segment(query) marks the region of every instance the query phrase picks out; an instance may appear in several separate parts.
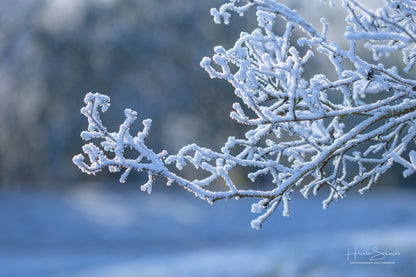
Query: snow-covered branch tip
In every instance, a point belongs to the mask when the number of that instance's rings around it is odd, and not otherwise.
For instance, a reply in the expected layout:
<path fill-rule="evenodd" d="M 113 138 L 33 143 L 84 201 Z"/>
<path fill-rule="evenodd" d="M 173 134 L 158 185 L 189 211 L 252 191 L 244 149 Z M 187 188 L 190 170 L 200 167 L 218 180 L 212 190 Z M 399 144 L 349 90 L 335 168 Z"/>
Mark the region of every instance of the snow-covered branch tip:
<path fill-rule="evenodd" d="M 258 27 L 250 33 L 243 32 L 232 48 L 227 50 L 221 46 L 214 47 L 214 57 L 202 59 L 201 65 L 212 78 L 224 79 L 232 85 L 238 101 L 232 105 L 231 118 L 252 128 L 241 138 L 230 137 L 219 152 L 193 144 L 183 147 L 178 154 L 168 156 L 166 150 L 157 154 L 144 143 L 152 125 L 149 119 L 143 121 L 144 129 L 134 136 L 130 134 L 130 127 L 137 118 L 137 113 L 129 109 L 125 110 L 125 120 L 116 132 L 108 131 L 99 116 L 109 108 L 109 97 L 99 94 L 87 93 L 81 113 L 88 118 L 88 129 L 80 134 L 83 140 L 101 140 L 99 144 L 89 143 L 83 146 L 84 153 L 73 157 L 74 162 L 84 173 L 93 174 L 105 168 L 113 172 L 123 171 L 119 182 L 124 182 L 132 170 L 147 173 L 148 180 L 141 189 L 150 193 L 157 175 L 165 178 L 168 185 L 177 184 L 211 203 L 221 199 L 249 197 L 256 200 L 251 211 L 261 215 L 250 224 L 258 230 L 267 218 L 283 203 L 283 216 L 290 216 L 290 197 L 297 187 L 306 199 L 325 186 L 330 193 L 323 203 L 324 208 L 334 201 L 343 197 L 353 187 L 360 186 L 360 193 L 368 190 L 396 163 L 404 167 L 403 175 L 407 177 L 416 171 L 416 153 L 413 149 L 416 137 L 416 81 L 399 72 L 411 72 L 416 61 L 416 4 L 412 1 L 385 0 L 385 5 L 374 11 L 367 8 L 357 0 L 343 0 L 343 7 L 348 11 L 347 26 L 344 37 L 348 45 L 345 49 L 326 37 L 329 26 L 325 19 L 321 20 L 322 30 L 317 29 L 297 13 L 277 1 L 263 0 L 242 1 L 230 0 L 218 9 L 210 10 L 216 23 L 228 23 L 233 12 L 243 16 L 251 8 L 257 8 Z M 255 183 L 264 175 L 270 176 L 270 184 L 264 184 L 264 189 L 248 189 L 244 184 L 236 183 L 229 171 L 239 167 L 248 169 L 247 180 Z M 168 168 L 167 164 L 175 164 L 178 170 L 189 164 L 208 173 L 208 177 L 191 180 L 181 177 Z M 317 53 L 327 57 L 327 63 L 335 74 L 328 74 L 328 71 L 304 73 L 305 64 L 313 63 Z M 403 69 L 373 62 L 394 52 L 400 52 L 403 58 Z M 373 53 L 373 59 L 358 55 L 357 43 L 361 43 Z M 277 16 L 287 22 L 285 32 L 277 33 L 274 27 Z M 137 159 L 125 158 L 124 151 L 127 147 L 137 152 Z M 223 183 L 225 189 L 217 190 L 219 180 Z M 108 152 L 115 153 L 113 158 L 108 157 Z M 90 162 L 85 162 L 85 154 Z M 308 51 L 301 50 L 305 45 Z"/>

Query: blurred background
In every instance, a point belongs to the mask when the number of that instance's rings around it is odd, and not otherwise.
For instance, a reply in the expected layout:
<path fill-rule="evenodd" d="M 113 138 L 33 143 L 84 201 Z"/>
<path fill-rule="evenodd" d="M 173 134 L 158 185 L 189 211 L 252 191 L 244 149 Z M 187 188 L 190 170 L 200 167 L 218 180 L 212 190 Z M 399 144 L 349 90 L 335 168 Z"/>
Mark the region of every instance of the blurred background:
<path fill-rule="evenodd" d="M 214 24 L 209 13 L 210 7 L 217 7 L 224 1 L 151 0 L 0 0 L 0 276 L 239 276 L 347 276 L 358 273 L 368 276 L 378 273 L 412 277 L 415 271 L 416 245 L 415 177 L 403 179 L 400 167 L 390 171 L 373 191 L 361 196 L 353 190 L 347 198 L 322 212 L 319 196 L 313 200 L 295 199 L 291 218 L 284 218 L 278 213 L 267 221 L 262 231 L 252 231 L 248 223 L 255 217 L 250 212 L 250 200 L 226 201 L 211 206 L 182 190 L 158 185 L 151 197 L 138 191 L 143 175 L 132 175 L 127 184 L 118 184 L 118 176 L 103 172 L 94 177 L 84 175 L 71 163 L 72 156 L 79 153 L 83 144 L 78 134 L 88 125 L 85 119 L 79 112 L 88 91 L 104 93 L 112 98 L 112 106 L 102 119 L 115 129 L 123 119 L 123 109 L 128 107 L 138 111 L 140 119 L 152 118 L 153 123 L 148 145 L 157 151 L 167 149 L 169 153 L 176 153 L 182 146 L 194 142 L 202 146 L 219 149 L 229 135 L 242 136 L 245 131 L 228 117 L 234 98 L 232 87 L 222 80 L 212 80 L 198 64 L 203 56 L 211 56 L 213 47 L 220 44 L 229 49 L 242 31 L 251 31 L 256 25 L 253 11 L 244 18 L 234 15 L 229 26 Z M 344 12 L 338 6 L 332 10 L 321 2 L 285 1 L 318 26 L 323 13 L 331 24 L 330 36 L 342 42 Z M 385 258 L 395 264 L 371 265 L 351 265 L 346 254 L 354 249 L 363 251 L 374 248 L 401 254 Z M 317 58 L 311 68 L 325 68 Z M 376 1 L 363 1 L 374 6 Z"/>

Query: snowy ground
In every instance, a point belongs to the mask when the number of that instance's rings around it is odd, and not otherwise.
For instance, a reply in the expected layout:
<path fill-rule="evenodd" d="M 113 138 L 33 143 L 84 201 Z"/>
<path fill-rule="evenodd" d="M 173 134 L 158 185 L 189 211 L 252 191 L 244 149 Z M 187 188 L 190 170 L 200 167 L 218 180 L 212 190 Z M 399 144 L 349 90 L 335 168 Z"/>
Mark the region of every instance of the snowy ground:
<path fill-rule="evenodd" d="M 268 220 L 261 231 L 252 230 L 249 223 L 253 216 L 250 212 L 250 201 L 244 200 L 219 202 L 212 206 L 185 193 L 157 192 L 150 196 L 140 192 L 124 190 L 120 191 L 97 190 L 92 185 L 63 192 L 9 193 L 0 193 L 0 276 L 230 276 L 377 276 L 415 276 L 416 268 L 416 191 L 395 191 L 387 193 L 369 192 L 363 197 L 357 194 L 336 203 L 324 212 L 318 199 L 305 200 L 301 198 L 292 200 L 292 216 L 286 219 L 278 213 Z M 368 262 L 376 253 L 372 247 L 377 247 L 378 251 L 393 254 L 379 260 L 385 264 L 350 264 L 351 261 Z M 369 251 L 368 255 L 346 255 L 348 251 L 352 253 L 356 250 L 362 252 Z"/>

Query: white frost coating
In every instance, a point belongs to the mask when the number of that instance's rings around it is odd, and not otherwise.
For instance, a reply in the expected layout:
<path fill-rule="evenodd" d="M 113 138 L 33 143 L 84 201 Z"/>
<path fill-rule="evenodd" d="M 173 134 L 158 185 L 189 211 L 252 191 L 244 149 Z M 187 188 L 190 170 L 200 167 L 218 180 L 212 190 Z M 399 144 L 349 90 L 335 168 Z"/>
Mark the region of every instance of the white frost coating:
<path fill-rule="evenodd" d="M 147 192 L 149 194 L 151 194 L 154 182 L 155 181 L 153 175 L 151 174 L 148 175 L 148 180 L 145 184 L 141 186 L 141 190 Z"/>
<path fill-rule="evenodd" d="M 283 198 L 283 203 L 284 207 L 283 212 L 283 216 L 290 216 L 290 209 L 289 204 L 290 198 L 285 194 L 284 193 L 282 200 Z"/>
<path fill-rule="evenodd" d="M 329 195 L 323 202 L 323 208 L 344 196 L 353 186 L 361 186 L 360 193 L 369 190 L 386 171 L 396 163 L 404 167 L 403 175 L 408 176 L 416 172 L 416 151 L 412 150 L 416 136 L 416 81 L 404 76 L 398 67 L 390 67 L 358 56 L 356 49 L 357 41 L 369 49 L 375 59 L 397 52 L 403 56 L 404 71 L 409 72 L 416 62 L 416 6 L 413 1 L 385 0 L 385 5 L 374 11 L 368 9 L 357 0 L 344 0 L 343 5 L 349 14 L 346 20 L 348 25 L 344 34 L 348 47 L 344 50 L 336 42 L 328 41 L 326 35 L 330 27 L 324 17 L 316 28 L 295 12 L 277 1 L 263 0 L 229 0 L 219 8 L 210 10 L 215 22 L 228 24 L 233 12 L 243 16 L 251 7 L 256 7 L 258 27 L 251 32 L 243 32 L 232 48 L 227 50 L 222 46 L 215 47 L 213 58 L 205 57 L 200 64 L 212 78 L 225 79 L 235 88 L 235 95 L 241 100 L 232 105 L 231 118 L 250 127 L 243 138 L 230 137 L 219 152 L 192 144 L 185 146 L 175 155 L 168 155 L 166 151 L 156 153 L 145 144 L 151 128 L 151 119 L 143 120 L 143 129 L 134 136 L 130 133 L 130 127 L 139 116 L 135 111 L 126 108 L 124 121 L 117 132 L 108 132 L 99 116 L 109 108 L 110 100 L 107 96 L 96 93 L 87 93 L 81 113 L 88 118 L 88 129 L 81 133 L 82 140 L 91 141 L 82 147 L 84 154 L 74 156 L 73 161 L 83 173 L 94 174 L 105 168 L 121 174 L 120 182 L 125 182 L 132 170 L 146 173 L 149 179 L 140 189 L 151 194 L 156 175 L 165 178 L 168 186 L 176 184 L 211 203 L 223 199 L 250 197 L 256 200 L 250 211 L 261 215 L 251 222 L 253 229 L 260 229 L 265 220 L 283 203 L 283 216 L 290 214 L 290 196 L 297 187 L 305 197 L 319 193 L 322 187 L 329 188 Z M 247 181 L 259 182 L 259 176 L 270 175 L 271 185 L 264 189 L 250 189 L 243 184 L 235 183 L 230 172 L 237 167 L 248 168 Z M 304 74 L 304 67 L 316 53 L 327 57 L 336 77 L 330 78 L 318 70 Z M 175 164 L 179 171 L 188 164 L 207 173 L 205 178 L 192 180 L 184 179 L 168 168 L 166 164 Z M 275 19 L 279 17 L 287 23 L 284 33 L 275 33 Z M 126 147 L 137 151 L 137 158 L 123 157 Z M 301 35 L 294 44 L 291 37 L 294 32 Z M 297 50 L 301 44 L 309 48 L 306 52 Z M 217 190 L 218 182 L 223 182 L 224 188 Z M 348 172 L 354 168 L 355 176 Z"/>

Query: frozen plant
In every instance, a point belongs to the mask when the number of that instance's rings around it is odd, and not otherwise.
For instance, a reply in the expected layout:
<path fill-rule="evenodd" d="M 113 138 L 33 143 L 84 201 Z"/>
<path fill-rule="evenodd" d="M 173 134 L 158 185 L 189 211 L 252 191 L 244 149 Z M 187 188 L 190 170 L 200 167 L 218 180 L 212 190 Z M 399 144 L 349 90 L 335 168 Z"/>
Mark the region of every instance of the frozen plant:
<path fill-rule="evenodd" d="M 93 174 L 107 167 L 112 172 L 122 171 L 120 182 L 124 182 L 132 170 L 147 172 L 148 180 L 140 189 L 151 193 L 156 176 L 165 177 L 167 185 L 176 184 L 192 192 L 198 197 L 212 203 L 221 199 L 249 197 L 255 199 L 251 212 L 261 214 L 250 225 L 257 230 L 282 202 L 284 217 L 290 214 L 290 196 L 297 187 L 306 199 L 312 193 L 316 195 L 320 188 L 326 187 L 330 194 L 323 202 L 324 210 L 334 200 L 344 197 L 351 188 L 358 185 L 361 193 L 371 188 L 384 173 L 396 163 L 404 167 L 403 176 L 409 176 L 416 171 L 416 152 L 409 148 L 414 147 L 416 132 L 416 81 L 408 77 L 416 61 L 416 0 L 386 0 L 384 6 L 376 10 L 370 10 L 357 0 L 343 0 L 343 6 L 347 11 L 345 38 L 347 47 L 342 48 L 336 42 L 327 40 L 328 23 L 323 17 L 320 28 L 315 27 L 297 13 L 278 1 L 266 0 L 229 0 L 218 9 L 211 10 L 215 23 L 228 23 L 233 12 L 242 16 L 251 8 L 257 9 L 258 28 L 250 33 L 242 32 L 232 48 L 227 50 L 221 46 L 215 47 L 213 58 L 204 57 L 200 64 L 212 78 L 226 79 L 235 89 L 234 93 L 241 101 L 233 104 L 231 118 L 250 127 L 243 138 L 229 137 L 219 153 L 193 144 L 185 146 L 175 155 L 169 155 L 165 150 L 157 154 L 144 143 L 151 127 L 151 119 L 143 120 L 143 129 L 135 136 L 129 131 L 138 114 L 130 109 L 125 110 L 126 118 L 117 132 L 108 131 L 100 119 L 100 114 L 109 108 L 109 97 L 96 93 L 88 93 L 85 98 L 86 105 L 81 111 L 88 119 L 88 130 L 81 133 L 83 140 L 101 140 L 101 144 L 89 143 L 82 147 L 89 161 L 81 153 L 72 160 L 84 173 Z M 248 180 L 257 182 L 260 175 L 269 175 L 272 185 L 264 189 L 250 189 L 234 182 L 230 171 L 237 167 L 248 168 Z M 333 78 L 321 73 L 313 75 L 304 71 L 304 67 L 317 54 L 326 57 L 333 68 Z M 189 180 L 179 176 L 169 167 L 173 163 L 180 170 L 188 164 L 207 173 L 205 178 Z M 373 61 L 400 52 L 404 65 L 403 70 Z M 373 59 L 360 57 L 357 49 L 361 45 L 373 52 Z M 133 159 L 123 156 L 127 147 L 137 152 L 137 158 Z M 282 21 L 286 23 L 285 31 L 280 35 L 273 26 Z M 218 190 L 218 183 L 219 179 L 226 188 Z"/>

